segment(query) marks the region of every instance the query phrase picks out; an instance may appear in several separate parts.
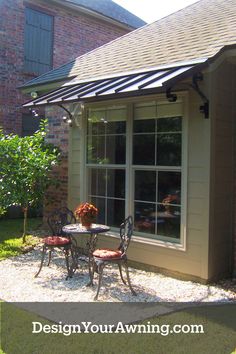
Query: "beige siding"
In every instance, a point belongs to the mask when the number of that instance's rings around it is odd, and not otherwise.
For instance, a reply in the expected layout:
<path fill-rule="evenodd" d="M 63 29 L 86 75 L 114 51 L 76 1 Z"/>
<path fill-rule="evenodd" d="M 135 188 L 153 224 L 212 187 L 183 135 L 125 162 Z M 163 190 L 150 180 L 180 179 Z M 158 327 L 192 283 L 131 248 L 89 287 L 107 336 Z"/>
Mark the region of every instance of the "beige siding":
<path fill-rule="evenodd" d="M 182 248 L 174 245 L 164 246 L 160 244 L 150 243 L 141 243 L 135 236 L 129 250 L 129 257 L 131 260 L 149 265 L 178 274 L 182 273 L 190 277 L 208 279 L 208 251 L 209 209 L 209 182 L 210 160 L 210 120 L 206 120 L 199 111 L 199 105 L 203 102 L 195 92 L 191 91 L 186 101 L 184 119 L 187 120 L 187 149 L 186 153 L 187 159 L 186 182 L 187 201 L 186 216 L 186 242 L 184 242 Z M 80 185 L 80 179 L 82 171 L 82 164 L 80 167 L 79 158 L 81 155 L 80 147 L 83 148 L 83 144 L 80 145 L 80 133 L 79 128 L 73 128 L 70 141 L 71 145 L 70 154 L 70 183 L 69 204 L 73 207 L 79 203 L 81 190 Z M 99 236 L 99 246 L 113 247 L 117 246 L 118 238 L 103 236 Z"/>
<path fill-rule="evenodd" d="M 208 278 L 207 266 L 208 256 L 209 202 L 209 177 L 210 169 L 209 165 L 210 157 L 210 138 L 209 134 L 210 126 L 210 120 L 204 118 L 203 114 L 199 113 L 199 106 L 203 103 L 196 92 L 191 90 L 190 92 L 189 101 L 188 150 L 188 186 L 187 193 L 188 197 L 187 208 L 187 248 L 188 262 L 185 261 L 186 267 L 189 273 L 204 279 Z M 204 84 L 207 85 L 207 79 Z M 192 263 L 194 259 L 194 266 Z"/>
<path fill-rule="evenodd" d="M 212 73 L 211 78 L 211 95 L 210 99 L 211 105 L 212 139 L 212 152 L 211 193 L 211 211 L 209 261 L 209 277 L 214 278 L 222 275 L 227 274 L 231 271 L 232 259 L 232 239 L 233 229 L 232 231 L 233 222 L 232 218 L 233 212 L 233 136 L 234 126 L 233 122 L 235 109 L 235 95 L 234 82 L 236 79 L 236 72 L 235 67 L 231 64 L 226 62 L 218 66 Z"/>
<path fill-rule="evenodd" d="M 195 272 L 194 274 L 204 279 L 208 279 L 208 255 L 209 203 L 209 179 L 210 168 L 209 164 L 210 158 L 210 137 L 209 133 L 210 129 L 210 120 L 204 118 L 204 115 L 199 112 L 199 107 L 202 103 L 202 101 L 197 93 L 191 90 L 190 99 L 189 125 L 188 136 L 189 141 L 188 162 L 188 188 L 187 192 L 188 196 L 187 217 L 187 223 L 188 227 L 187 232 L 187 249 L 195 249 L 197 253 L 194 258 L 198 258 L 198 264 L 196 264 Z M 207 80 L 204 80 L 204 88 L 206 90 Z M 188 269 L 188 264 L 186 264 L 186 269 Z M 197 244 L 198 248 L 194 248 Z M 191 257 L 189 261 L 191 264 Z"/>

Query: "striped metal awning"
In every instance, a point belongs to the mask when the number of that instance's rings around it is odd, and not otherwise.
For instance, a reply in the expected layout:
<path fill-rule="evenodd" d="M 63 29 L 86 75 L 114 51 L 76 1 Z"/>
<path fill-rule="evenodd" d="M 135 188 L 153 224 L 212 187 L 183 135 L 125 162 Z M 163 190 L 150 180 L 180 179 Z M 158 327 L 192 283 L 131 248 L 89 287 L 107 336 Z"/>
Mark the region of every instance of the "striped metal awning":
<path fill-rule="evenodd" d="M 199 65 L 203 64 L 206 61 L 204 60 L 193 63 L 186 63 L 182 65 L 166 68 L 159 68 L 149 71 L 126 74 L 114 77 L 108 77 L 100 79 L 87 81 L 76 81 L 74 80 L 53 91 L 43 95 L 25 104 L 24 107 L 31 107 L 47 105 L 64 104 L 83 100 L 84 102 L 89 101 L 104 100 L 110 98 L 114 98 L 123 97 L 140 94 L 145 94 L 153 92 L 157 92 L 169 88 L 174 84 L 182 79 L 191 75 L 197 68 L 199 71 Z"/>

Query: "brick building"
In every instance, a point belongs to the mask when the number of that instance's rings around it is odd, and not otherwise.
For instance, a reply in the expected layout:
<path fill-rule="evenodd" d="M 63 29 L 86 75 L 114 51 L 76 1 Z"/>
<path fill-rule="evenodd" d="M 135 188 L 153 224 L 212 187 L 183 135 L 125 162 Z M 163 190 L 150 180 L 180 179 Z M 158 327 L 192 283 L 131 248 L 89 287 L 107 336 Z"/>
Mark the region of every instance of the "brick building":
<path fill-rule="evenodd" d="M 35 77 L 61 65 L 89 51 L 129 32 L 146 23 L 110 0 L 75 0 L 71 1 L 53 0 L 31 0 L 27 1 L 19 0 L 0 0 L 0 7 L 0 109 L 0 125 L 7 132 L 13 132 L 25 135 L 32 133 L 38 125 L 38 119 L 32 119 L 29 110 L 22 110 L 22 104 L 26 99 L 17 88 L 27 81 Z"/>
<path fill-rule="evenodd" d="M 70 61 L 69 70 L 73 65 L 75 58 L 133 30 L 145 24 L 142 20 L 110 0 L 74 0 L 70 1 L 58 0 L 0 0 L 0 118 L 0 126 L 8 133 L 13 132 L 23 136 L 31 134 L 37 129 L 41 118 L 45 116 L 44 108 L 40 110 L 35 117 L 29 109 L 24 109 L 22 105 L 30 97 L 22 94 L 18 87 L 38 76 L 42 77 L 47 72 Z M 62 162 L 60 168 L 55 172 L 60 177 L 62 184 L 55 197 L 53 193 L 53 200 L 65 200 L 67 194 L 65 186 L 67 181 L 68 130 L 66 125 L 51 119 L 50 124 L 50 132 L 49 136 L 54 144 L 59 145 L 62 151 Z M 14 211 L 13 216 L 19 215 Z"/>

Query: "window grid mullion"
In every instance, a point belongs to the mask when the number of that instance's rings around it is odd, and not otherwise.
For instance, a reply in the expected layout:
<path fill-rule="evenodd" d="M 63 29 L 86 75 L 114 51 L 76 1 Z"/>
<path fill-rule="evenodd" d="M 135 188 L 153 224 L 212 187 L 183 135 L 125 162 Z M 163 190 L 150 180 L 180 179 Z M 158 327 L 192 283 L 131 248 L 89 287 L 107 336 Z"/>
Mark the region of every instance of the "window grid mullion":
<path fill-rule="evenodd" d="M 157 215 L 158 209 L 158 191 L 159 185 L 158 187 L 159 176 L 158 169 L 156 172 L 156 201 L 155 205 L 156 203 L 155 208 L 156 212 L 155 225 L 155 234 L 158 234 L 158 226 L 157 217 L 158 213 Z"/>
<path fill-rule="evenodd" d="M 108 200 L 107 196 L 108 192 L 108 169 L 106 169 L 105 178 L 106 183 L 105 184 L 105 224 L 107 224 L 108 218 L 107 214 L 108 210 Z"/>

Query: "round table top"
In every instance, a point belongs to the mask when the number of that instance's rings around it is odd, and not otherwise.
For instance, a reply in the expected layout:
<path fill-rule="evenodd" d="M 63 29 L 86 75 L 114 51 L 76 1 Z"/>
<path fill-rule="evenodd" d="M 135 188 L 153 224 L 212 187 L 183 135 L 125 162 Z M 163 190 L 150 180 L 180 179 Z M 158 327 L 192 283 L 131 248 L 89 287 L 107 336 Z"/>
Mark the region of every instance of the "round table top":
<path fill-rule="evenodd" d="M 71 224 L 67 225 L 62 228 L 62 231 L 66 233 L 75 233 L 86 234 L 90 234 L 94 233 L 94 234 L 106 232 L 110 230 L 110 229 L 111 228 L 106 225 L 92 223 L 90 227 L 81 226 L 83 225 L 81 223 L 77 223 L 75 224 Z"/>

